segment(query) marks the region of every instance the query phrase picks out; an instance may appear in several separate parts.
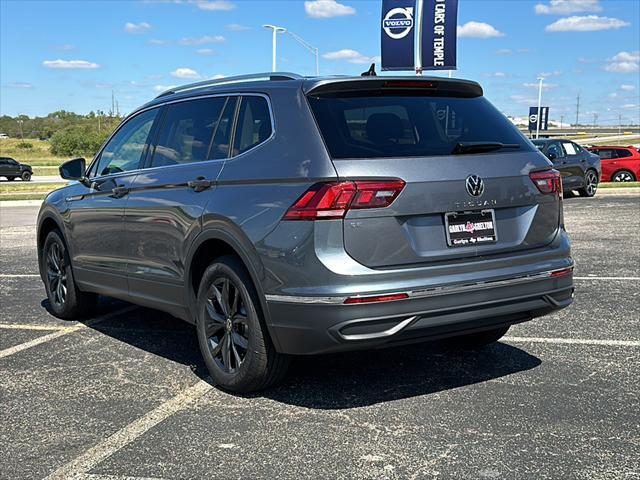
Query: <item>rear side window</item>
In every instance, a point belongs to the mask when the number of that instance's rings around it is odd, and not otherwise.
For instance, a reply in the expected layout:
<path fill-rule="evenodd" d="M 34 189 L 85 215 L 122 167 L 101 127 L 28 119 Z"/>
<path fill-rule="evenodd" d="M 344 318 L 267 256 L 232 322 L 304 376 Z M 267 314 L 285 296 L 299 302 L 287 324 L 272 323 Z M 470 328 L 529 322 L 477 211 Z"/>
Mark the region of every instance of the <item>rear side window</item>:
<path fill-rule="evenodd" d="M 616 154 L 615 154 L 614 150 L 610 149 L 601 149 L 597 151 L 597 153 L 601 159 L 608 159 L 617 158 Z"/>
<path fill-rule="evenodd" d="M 459 142 L 497 142 L 520 145 L 520 149 L 504 149 L 499 152 L 514 153 L 533 150 L 531 145 L 510 121 L 483 97 L 465 98 L 420 96 L 361 96 L 347 97 L 334 96 L 330 97 L 309 97 L 310 104 L 332 158 L 372 158 L 450 155 Z"/>
<path fill-rule="evenodd" d="M 265 98 L 258 96 L 247 96 L 242 98 L 237 123 L 233 148 L 233 156 L 243 153 L 265 141 L 271 136 L 272 130 L 271 120 L 268 103 Z"/>
<path fill-rule="evenodd" d="M 209 158 L 212 137 L 220 119 L 226 101 L 225 97 L 215 97 L 169 104 L 158 137 L 151 165 L 153 167 L 191 163 L 203 161 Z"/>
<path fill-rule="evenodd" d="M 623 158 L 630 157 L 633 155 L 628 150 L 624 149 L 616 149 L 617 157 L 619 158 Z"/>

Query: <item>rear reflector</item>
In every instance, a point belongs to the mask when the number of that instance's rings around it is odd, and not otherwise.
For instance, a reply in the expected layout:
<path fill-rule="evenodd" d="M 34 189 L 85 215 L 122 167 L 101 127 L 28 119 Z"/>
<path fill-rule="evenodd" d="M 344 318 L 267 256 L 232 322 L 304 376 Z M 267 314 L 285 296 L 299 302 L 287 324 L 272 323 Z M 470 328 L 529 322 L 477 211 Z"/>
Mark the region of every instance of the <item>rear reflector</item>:
<path fill-rule="evenodd" d="M 555 194 L 562 195 L 562 183 L 560 171 L 553 169 L 543 171 L 533 172 L 529 174 L 530 178 L 542 194 Z"/>
<path fill-rule="evenodd" d="M 573 266 L 568 268 L 551 272 L 550 277 L 553 278 L 561 277 L 566 276 L 572 274 L 573 270 Z"/>
<path fill-rule="evenodd" d="M 405 182 L 401 180 L 385 180 L 377 181 L 359 180 L 354 181 L 318 183 L 314 185 L 298 199 L 294 205 L 288 210 L 284 217 L 285 220 L 305 220 L 338 219 L 343 218 L 349 209 L 383 208 L 389 206 L 404 188 Z"/>
<path fill-rule="evenodd" d="M 375 296 L 353 297 L 348 297 L 344 302 L 344 304 L 363 304 L 368 303 L 387 302 L 392 301 L 403 300 L 409 298 L 409 295 L 406 293 L 399 293 L 397 294 L 391 294 Z"/>

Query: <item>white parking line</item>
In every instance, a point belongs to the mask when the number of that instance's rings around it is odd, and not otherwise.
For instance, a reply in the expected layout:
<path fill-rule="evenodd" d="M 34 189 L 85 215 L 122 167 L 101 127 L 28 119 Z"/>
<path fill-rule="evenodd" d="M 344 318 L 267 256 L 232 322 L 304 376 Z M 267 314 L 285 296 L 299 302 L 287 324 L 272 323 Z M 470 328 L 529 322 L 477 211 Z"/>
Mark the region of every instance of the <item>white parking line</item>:
<path fill-rule="evenodd" d="M 33 347 L 47 342 L 76 331 L 121 314 L 126 313 L 137 308 L 137 306 L 129 306 L 109 313 L 102 316 L 91 319 L 83 323 L 69 327 L 65 327 L 54 332 L 32 340 L 0 351 L 0 358 L 4 358 Z"/>
<path fill-rule="evenodd" d="M 72 461 L 59 468 L 47 477 L 46 480 L 63 480 L 81 478 L 92 478 L 92 476 L 85 477 L 85 474 L 107 458 L 138 438 L 149 430 L 177 412 L 185 408 L 211 390 L 212 386 L 204 380 L 200 381 L 113 434 L 100 443 L 85 452 Z"/>
<path fill-rule="evenodd" d="M 38 274 L 0 274 L 0 278 L 36 278 L 41 276 Z"/>
<path fill-rule="evenodd" d="M 124 475 L 95 474 L 86 473 L 84 474 L 79 474 L 74 476 L 72 480 L 165 480 L 158 477 L 140 477 Z"/>
<path fill-rule="evenodd" d="M 630 280 L 635 281 L 640 280 L 640 277 L 615 277 L 593 276 L 587 276 L 585 277 L 574 277 L 574 280 Z"/>
<path fill-rule="evenodd" d="M 67 329 L 70 327 L 58 326 L 35 325 L 19 324 L 0 324 L 0 329 L 5 329 L 28 330 L 35 330 L 54 331 Z"/>
<path fill-rule="evenodd" d="M 640 347 L 640 341 L 630 340 L 615 340 L 609 339 L 605 340 L 593 339 L 552 338 L 542 337 L 524 337 L 506 336 L 501 339 L 507 342 L 522 343 L 539 343 L 558 344 L 581 345 L 611 346 L 634 347 Z"/>

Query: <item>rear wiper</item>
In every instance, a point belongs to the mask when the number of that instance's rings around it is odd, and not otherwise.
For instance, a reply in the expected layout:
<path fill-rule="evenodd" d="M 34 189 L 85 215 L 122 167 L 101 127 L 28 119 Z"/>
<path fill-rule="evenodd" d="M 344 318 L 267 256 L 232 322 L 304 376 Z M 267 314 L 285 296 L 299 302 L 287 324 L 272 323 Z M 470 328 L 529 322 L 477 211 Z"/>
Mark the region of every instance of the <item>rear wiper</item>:
<path fill-rule="evenodd" d="M 456 144 L 456 145 L 451 154 L 458 154 L 479 153 L 492 151 L 497 150 L 504 148 L 518 149 L 521 146 L 518 144 L 510 144 L 498 142 L 460 142 Z"/>

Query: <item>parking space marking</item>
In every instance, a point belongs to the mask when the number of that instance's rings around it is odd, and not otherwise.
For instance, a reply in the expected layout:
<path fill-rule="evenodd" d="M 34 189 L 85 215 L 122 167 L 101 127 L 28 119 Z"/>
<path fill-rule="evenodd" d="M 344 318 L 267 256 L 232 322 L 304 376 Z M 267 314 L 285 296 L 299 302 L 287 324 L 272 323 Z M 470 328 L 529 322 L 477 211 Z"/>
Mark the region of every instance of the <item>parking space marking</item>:
<path fill-rule="evenodd" d="M 630 280 L 635 281 L 640 280 L 640 277 L 615 277 L 593 276 L 588 276 L 586 277 L 574 277 L 574 280 Z"/>
<path fill-rule="evenodd" d="M 0 324 L 0 329 L 5 329 L 28 330 L 36 330 L 49 331 L 62 330 L 70 327 L 56 326 L 35 325 L 21 324 Z"/>
<path fill-rule="evenodd" d="M 38 274 L 0 274 L 0 278 L 37 278 L 41 276 Z"/>
<path fill-rule="evenodd" d="M 81 474 L 73 476 L 73 480 L 165 480 L 158 477 L 139 477 L 123 475 L 94 474 L 85 473 L 87 474 Z"/>
<path fill-rule="evenodd" d="M 54 332 L 21 344 L 5 349 L 0 351 L 0 359 L 7 357 L 33 347 L 85 328 L 97 323 L 138 308 L 140 308 L 134 305 L 133 306 L 129 306 L 87 321 L 83 323 L 69 327 L 64 327 Z"/>
<path fill-rule="evenodd" d="M 526 337 L 506 336 L 501 339 L 508 342 L 521 343 L 541 343 L 558 344 L 581 345 L 610 346 L 635 347 L 640 347 L 640 341 L 630 340 L 614 340 L 584 339 L 562 338 L 534 337 Z"/>
<path fill-rule="evenodd" d="M 155 426 L 191 404 L 214 388 L 205 380 L 201 380 L 110 436 L 100 443 L 86 451 L 75 459 L 59 468 L 48 476 L 45 480 L 61 480 L 83 478 L 95 478 L 85 474 L 109 457 L 141 436 Z"/>

